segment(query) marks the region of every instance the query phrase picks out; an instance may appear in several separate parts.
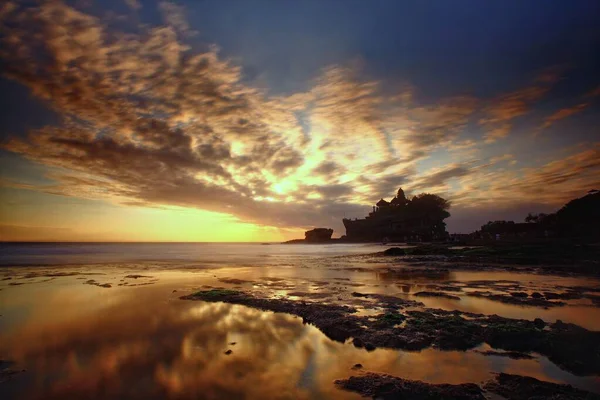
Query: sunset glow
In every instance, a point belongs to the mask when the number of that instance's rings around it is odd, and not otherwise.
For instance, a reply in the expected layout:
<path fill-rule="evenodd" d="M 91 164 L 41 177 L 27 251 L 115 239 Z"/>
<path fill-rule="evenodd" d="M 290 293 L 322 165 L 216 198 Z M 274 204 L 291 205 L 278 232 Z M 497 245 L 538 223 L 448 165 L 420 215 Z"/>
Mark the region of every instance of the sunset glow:
<path fill-rule="evenodd" d="M 340 16 L 334 2 L 273 5 L 276 22 L 261 14 L 260 6 L 241 5 L 233 11 L 213 2 L 42 1 L 37 7 L 10 0 L 0 7 L 3 113 L 2 125 L 0 239 L 10 241 L 278 241 L 299 237 L 304 230 L 318 226 L 333 227 L 335 237 L 344 234 L 341 218 L 363 217 L 380 197 L 391 197 L 401 185 L 410 196 L 423 192 L 438 193 L 452 202 L 449 232 L 470 232 L 489 219 L 522 219 L 528 211 L 548 212 L 600 185 L 599 101 L 598 57 L 589 55 L 598 32 L 573 31 L 556 16 L 564 11 L 527 7 L 522 11 L 523 21 L 510 24 L 513 33 L 505 32 L 503 20 L 517 17 L 487 10 L 499 20 L 479 21 L 477 15 L 453 9 L 464 30 L 437 15 L 424 16 L 417 5 L 409 10 L 370 8 L 367 1 Z M 535 60 L 527 58 L 552 28 L 567 33 L 573 43 L 560 51 L 539 49 Z M 552 27 L 540 27 L 533 36 L 527 32 L 528 18 L 545 12 Z M 520 43 L 511 48 L 488 46 L 500 37 Z M 431 45 L 431 38 L 448 37 L 444 49 Z M 482 25 L 490 30 L 485 38 L 474 38 Z M 581 10 L 581 27 L 594 20 Z M 368 32 L 377 28 L 387 32 L 376 39 Z M 457 40 L 465 35 L 473 39 L 466 44 Z M 264 28 L 279 35 L 263 35 Z M 444 52 L 444 62 L 435 54 Z"/>

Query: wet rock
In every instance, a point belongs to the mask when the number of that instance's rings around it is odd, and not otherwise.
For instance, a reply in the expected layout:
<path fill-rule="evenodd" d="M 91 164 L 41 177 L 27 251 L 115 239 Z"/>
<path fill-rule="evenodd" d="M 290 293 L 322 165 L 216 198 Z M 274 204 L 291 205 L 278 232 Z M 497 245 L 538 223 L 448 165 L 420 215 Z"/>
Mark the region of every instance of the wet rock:
<path fill-rule="evenodd" d="M 440 291 L 441 291 L 462 292 L 463 290 L 460 286 L 442 285 L 430 284 L 426 287 Z"/>
<path fill-rule="evenodd" d="M 577 375 L 600 374 L 600 332 L 589 331 L 573 324 L 568 324 L 558 321 L 541 330 L 539 322 L 506 318 L 495 315 L 489 316 L 436 309 L 412 310 L 400 314 L 395 310 L 413 306 L 414 302 L 383 295 L 372 294 L 368 296 L 376 301 L 372 307 L 386 308 L 390 314 L 396 313 L 398 319 L 404 321 L 401 328 L 396 321 L 386 321 L 385 314 L 377 318 L 355 316 L 356 308 L 336 304 L 308 303 L 286 299 L 261 298 L 242 292 L 214 289 L 180 297 L 183 299 L 233 303 L 270 311 L 287 313 L 302 317 L 304 322 L 313 324 L 331 339 L 342 343 L 352 337 L 356 347 L 363 346 L 369 350 L 370 346 L 409 350 L 420 350 L 431 346 L 445 350 L 469 350 L 485 342 L 495 349 L 518 352 L 535 352 L 544 355 L 560 367 Z M 469 320 L 462 317 L 468 314 Z"/>
<path fill-rule="evenodd" d="M 3 383 L 12 379 L 16 375 L 20 373 L 26 372 L 26 370 L 24 369 L 19 370 L 12 368 L 16 363 L 12 361 L 4 360 L 0 360 L 0 383 Z"/>
<path fill-rule="evenodd" d="M 386 250 L 382 253 L 385 256 L 402 256 L 406 255 L 405 249 L 396 247 L 393 247 Z"/>
<path fill-rule="evenodd" d="M 283 278 L 271 277 L 261 277 L 260 280 L 263 280 L 269 282 L 280 282 L 284 280 Z"/>
<path fill-rule="evenodd" d="M 477 291 L 473 292 L 467 293 L 468 296 L 479 297 L 485 298 L 503 303 L 510 304 L 527 306 L 544 307 L 558 307 L 566 305 L 566 303 L 557 301 L 549 301 L 545 299 L 541 298 L 529 298 L 526 293 L 523 293 L 527 296 L 523 296 L 520 294 L 516 296 L 512 293 L 510 295 L 496 294 L 486 291 Z"/>
<path fill-rule="evenodd" d="M 328 337 L 333 340 L 343 342 L 351 337 L 359 337 L 364 334 L 361 326 L 366 319 L 352 315 L 357 310 L 352 307 L 329 304 L 315 303 L 308 303 L 286 299 L 259 298 L 249 294 L 237 291 L 222 289 L 214 289 L 206 291 L 201 291 L 188 296 L 181 297 L 182 299 L 201 300 L 215 302 L 219 301 L 228 303 L 245 305 L 259 309 L 296 315 L 302 318 L 303 322 L 314 324 Z"/>
<path fill-rule="evenodd" d="M 440 292 L 421 291 L 414 294 L 414 296 L 421 297 L 437 297 L 455 300 L 460 300 L 460 297 Z"/>
<path fill-rule="evenodd" d="M 372 344 L 370 343 L 365 343 L 365 346 L 364 346 L 367 351 L 373 351 L 377 348 Z"/>
<path fill-rule="evenodd" d="M 354 297 L 367 297 L 370 295 L 361 293 L 357 292 L 353 292 L 350 294 Z"/>
<path fill-rule="evenodd" d="M 534 351 L 546 356 L 553 362 L 562 368 L 578 375 L 595 374 L 600 373 L 600 332 L 589 331 L 576 325 L 563 323 L 558 321 L 554 324 L 550 324 L 548 330 L 542 330 L 537 328 L 534 322 L 522 320 L 514 320 L 493 316 L 488 318 L 490 324 L 486 330 L 486 336 L 485 341 L 493 347 L 516 351 Z"/>
<path fill-rule="evenodd" d="M 228 355 L 232 354 L 232 350 L 230 349 L 224 352 L 225 355 Z"/>
<path fill-rule="evenodd" d="M 351 369 L 356 370 L 361 369 L 363 368 L 362 364 L 358 363 L 354 365 Z"/>
<path fill-rule="evenodd" d="M 527 298 L 528 296 L 529 295 L 525 292 L 511 292 L 510 295 L 514 297 L 521 298 Z"/>
<path fill-rule="evenodd" d="M 391 327 L 400 324 L 405 321 L 407 317 L 405 315 L 394 312 L 387 312 L 387 313 L 376 316 L 377 321 L 373 325 L 378 328 Z"/>
<path fill-rule="evenodd" d="M 228 344 L 232 346 L 236 345 L 236 342 L 231 342 Z"/>
<path fill-rule="evenodd" d="M 452 400 L 483 400 L 485 399 L 480 388 L 476 384 L 468 383 L 455 385 L 449 384 L 431 384 L 420 381 L 404 379 L 385 374 L 368 373 L 360 376 L 353 376 L 347 379 L 336 380 L 335 383 L 339 388 L 358 393 L 363 396 L 380 399 L 402 399 L 437 400 L 441 399 Z"/>
<path fill-rule="evenodd" d="M 544 297 L 549 300 L 555 299 L 559 299 L 560 297 L 558 293 L 550 292 L 544 292 Z"/>
<path fill-rule="evenodd" d="M 488 391 L 502 396 L 508 400 L 552 399 L 555 400 L 600 400 L 600 395 L 574 388 L 570 385 L 546 382 L 530 377 L 501 373 L 496 376 L 495 380 L 489 382 L 484 385 L 484 389 Z"/>
<path fill-rule="evenodd" d="M 546 299 L 551 300 L 556 299 L 567 300 L 571 300 L 580 299 L 584 297 L 581 293 L 575 292 L 555 293 L 557 292 L 544 292 L 544 295 Z"/>
<path fill-rule="evenodd" d="M 234 278 L 220 278 L 217 280 L 224 283 L 236 285 L 248 283 L 252 283 L 252 281 L 245 280 Z"/>
<path fill-rule="evenodd" d="M 330 297 L 334 295 L 336 293 L 330 292 L 289 292 L 288 295 L 289 296 L 299 297 L 307 299 L 322 299 Z"/>
<path fill-rule="evenodd" d="M 446 277 L 450 275 L 450 270 L 443 268 L 428 268 L 420 267 L 410 268 L 402 267 L 400 268 L 388 268 L 387 270 L 380 272 L 382 278 L 391 280 L 411 278 L 421 277 L 430 278 L 440 279 Z"/>
<path fill-rule="evenodd" d="M 389 309 L 400 309 L 408 307 L 422 307 L 425 305 L 421 302 L 400 298 L 398 297 L 380 294 L 368 294 L 368 297 L 373 300 L 375 300 L 375 303 L 371 303 L 373 307 L 379 307 Z"/>
<path fill-rule="evenodd" d="M 546 325 L 546 324 L 543 320 L 539 318 L 535 318 L 533 322 L 536 328 L 541 329 L 543 329 Z"/>
<path fill-rule="evenodd" d="M 475 351 L 475 352 L 488 356 L 496 356 L 505 357 L 513 359 L 534 359 L 534 357 L 528 354 L 520 352 L 510 351 L 501 352 L 490 350 L 488 351 Z"/>
<path fill-rule="evenodd" d="M 359 338 L 354 338 L 353 341 L 353 345 L 358 348 L 363 348 L 364 346 L 364 345 L 363 341 Z"/>
<path fill-rule="evenodd" d="M 531 295 L 532 298 L 538 299 L 543 297 L 543 295 L 541 293 L 537 292 L 533 292 Z"/>
<path fill-rule="evenodd" d="M 87 280 L 84 284 L 92 285 L 105 288 L 111 288 L 112 286 L 111 284 L 107 283 L 103 284 L 98 282 L 94 280 Z"/>
<path fill-rule="evenodd" d="M 131 279 L 146 278 L 153 278 L 152 276 L 148 276 L 136 274 L 133 274 L 125 276 L 125 278 Z"/>
<path fill-rule="evenodd" d="M 412 339 L 420 339 L 416 342 L 412 341 L 413 345 L 417 343 L 421 346 L 427 347 L 431 345 L 444 350 L 466 350 L 474 347 L 483 342 L 485 331 L 481 324 L 474 321 L 464 319 L 458 314 L 453 313 L 441 314 L 436 314 L 426 311 L 409 311 L 406 326 L 402 331 L 401 336 Z"/>

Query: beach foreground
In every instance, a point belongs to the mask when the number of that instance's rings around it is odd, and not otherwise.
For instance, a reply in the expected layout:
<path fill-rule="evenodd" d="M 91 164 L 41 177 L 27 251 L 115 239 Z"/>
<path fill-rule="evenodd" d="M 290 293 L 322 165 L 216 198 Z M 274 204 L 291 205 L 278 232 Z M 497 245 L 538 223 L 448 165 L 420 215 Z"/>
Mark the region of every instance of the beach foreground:
<path fill-rule="evenodd" d="M 111 245 L 88 245 L 3 245 L 3 266 L 0 270 L 0 355 L 2 366 L 1 398 L 177 398 L 330 398 L 393 397 L 477 399 L 481 398 L 522 399 L 561 394 L 562 398 L 596 398 L 600 392 L 600 279 L 575 269 L 502 263 L 441 255 L 420 255 L 401 250 L 382 252 L 392 246 L 358 244 L 317 246 L 164 244 L 154 245 Z"/>

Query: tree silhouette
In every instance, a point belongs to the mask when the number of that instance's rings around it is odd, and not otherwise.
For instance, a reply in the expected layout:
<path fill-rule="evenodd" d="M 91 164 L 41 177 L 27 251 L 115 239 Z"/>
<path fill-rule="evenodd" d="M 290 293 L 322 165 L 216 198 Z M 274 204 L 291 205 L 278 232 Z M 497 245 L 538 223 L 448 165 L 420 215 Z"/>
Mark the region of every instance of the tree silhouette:
<path fill-rule="evenodd" d="M 544 213 L 535 214 L 529 213 L 525 219 L 525 222 L 530 223 L 541 223 L 548 215 Z"/>
<path fill-rule="evenodd" d="M 413 215 L 423 220 L 428 221 L 431 229 L 431 233 L 432 237 L 446 236 L 446 226 L 444 219 L 450 217 L 450 213 L 447 211 L 450 207 L 450 202 L 447 200 L 435 194 L 423 193 L 414 197 L 407 205 L 408 212 Z"/>

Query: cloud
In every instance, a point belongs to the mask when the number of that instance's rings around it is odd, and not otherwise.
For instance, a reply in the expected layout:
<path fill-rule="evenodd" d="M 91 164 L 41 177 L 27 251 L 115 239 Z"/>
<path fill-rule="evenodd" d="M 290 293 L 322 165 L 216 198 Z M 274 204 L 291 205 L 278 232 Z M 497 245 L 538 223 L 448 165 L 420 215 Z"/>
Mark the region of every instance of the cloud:
<path fill-rule="evenodd" d="M 427 189 L 438 188 L 445 185 L 447 181 L 453 178 L 460 178 L 468 175 L 473 171 L 466 165 L 452 164 L 445 167 L 433 171 L 426 175 L 421 177 L 415 182 L 410 185 L 411 190 L 423 190 Z"/>
<path fill-rule="evenodd" d="M 533 104 L 543 98 L 549 91 L 556 82 L 558 82 L 566 69 L 566 65 L 557 65 L 543 70 L 536 76 L 532 85 L 504 94 L 502 94 L 489 101 L 487 106 L 482 110 L 484 116 L 479 120 L 479 124 L 485 129 L 484 139 L 486 143 L 493 143 L 508 136 L 512 128 L 512 121 L 516 118 L 520 117 L 530 112 Z"/>
<path fill-rule="evenodd" d="M 185 41 L 191 31 L 183 9 L 172 3 L 160 2 L 165 25 L 129 32 L 117 31 L 103 20 L 58 1 L 44 2 L 38 7 L 12 7 L 4 5 L 0 14 L 1 58 L 6 76 L 28 87 L 33 95 L 62 117 L 59 124 L 30 131 L 26 138 L 11 138 L 2 148 L 45 166 L 53 183 L 29 187 L 48 193 L 147 206 L 176 205 L 226 213 L 244 221 L 279 227 L 308 227 L 328 224 L 340 232 L 342 216 L 362 217 L 377 198 L 392 196 L 401 185 L 413 190 L 442 190 L 461 200 L 484 204 L 486 194 L 495 193 L 501 201 L 518 201 L 499 185 L 503 183 L 529 197 L 543 179 L 558 180 L 549 186 L 572 193 L 585 185 L 571 183 L 583 174 L 589 181 L 590 167 L 580 169 L 561 182 L 554 174 L 564 174 L 574 167 L 565 163 L 558 172 L 548 165 L 539 170 L 551 174 L 537 179 L 534 171 L 498 172 L 464 159 L 442 168 L 416 168 L 436 150 L 477 152 L 478 142 L 468 135 L 468 125 L 481 110 L 483 117 L 478 121 L 486 130 L 487 141 L 507 136 L 513 119 L 528 112 L 532 104 L 545 94 L 553 80 L 546 78 L 533 85 L 487 101 L 464 95 L 423 102 L 413 87 L 388 95 L 381 90 L 381 82 L 362 79 L 359 68 L 338 65 L 325 68 L 304 92 L 274 96 L 243 81 L 241 68 L 219 54 L 215 46 L 201 52 Z M 548 193 L 543 201 L 557 201 L 565 196 Z M 586 162 L 578 158 L 570 161 L 582 166 Z"/>
<path fill-rule="evenodd" d="M 529 203 L 559 206 L 574 198 L 580 197 L 600 184 L 600 144 L 596 143 L 587 149 L 570 155 L 561 159 L 548 162 L 539 166 L 515 169 L 509 171 L 486 168 L 478 168 L 471 174 L 461 178 L 461 189 L 452 193 L 452 199 L 457 206 L 470 208 L 477 207 L 487 207 L 500 208 Z"/>
<path fill-rule="evenodd" d="M 350 195 L 353 191 L 352 186 L 348 185 L 334 184 L 336 185 L 326 185 L 317 187 L 316 190 L 326 198 L 333 198 L 337 197 Z"/>
<path fill-rule="evenodd" d="M 540 130 L 548 128 L 558 121 L 572 116 L 584 110 L 588 107 L 589 103 L 581 103 L 571 107 L 561 109 L 555 112 L 546 118 L 543 123 L 539 128 Z"/>
<path fill-rule="evenodd" d="M 169 1 L 160 1 L 158 4 L 164 20 L 167 25 L 184 34 L 196 33 L 191 31 L 189 24 L 185 15 L 185 11 L 184 7 L 173 2 Z"/>
<path fill-rule="evenodd" d="M 391 132 L 400 131 L 396 138 L 396 145 L 400 147 L 403 143 L 405 148 L 410 152 L 406 159 L 412 161 L 439 146 L 444 146 L 449 144 L 457 138 L 465 129 L 470 117 L 478 107 L 477 99 L 466 96 L 460 96 L 442 100 L 432 105 L 416 105 L 404 111 L 408 118 L 404 121 L 392 120 L 388 127 Z"/>
<path fill-rule="evenodd" d="M 79 233 L 67 228 L 59 228 L 47 227 L 0 224 L 0 240 L 5 241 L 47 241 L 68 240 L 68 239 Z"/>
<path fill-rule="evenodd" d="M 532 103 L 542 98 L 549 90 L 549 86 L 543 86 L 535 85 L 506 94 L 501 95 L 492 100 L 483 110 L 484 116 L 479 120 L 479 124 L 483 127 L 486 132 L 484 135 L 485 142 L 492 143 L 500 139 L 507 137 L 512 128 L 512 120 L 529 112 L 531 108 Z"/>
<path fill-rule="evenodd" d="M 142 6 L 139 0 L 124 0 L 127 6 L 136 11 L 142 8 Z"/>
<path fill-rule="evenodd" d="M 505 161 L 510 161 L 514 159 L 514 156 L 510 154 L 504 154 L 499 156 L 493 157 L 490 159 L 489 164 L 492 165 Z"/>
<path fill-rule="evenodd" d="M 327 177 L 345 172 L 345 168 L 332 161 L 324 161 L 313 169 L 313 173 Z"/>

